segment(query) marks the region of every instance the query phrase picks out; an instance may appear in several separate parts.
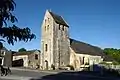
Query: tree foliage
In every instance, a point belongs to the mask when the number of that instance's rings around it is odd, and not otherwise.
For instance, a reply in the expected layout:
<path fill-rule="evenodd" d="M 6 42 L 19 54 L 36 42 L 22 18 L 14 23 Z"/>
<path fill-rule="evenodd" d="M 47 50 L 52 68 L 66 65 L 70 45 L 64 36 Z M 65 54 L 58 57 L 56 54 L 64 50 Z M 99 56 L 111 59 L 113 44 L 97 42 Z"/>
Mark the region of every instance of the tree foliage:
<path fill-rule="evenodd" d="M 14 45 L 14 42 L 17 41 L 25 41 L 23 42 L 32 41 L 30 40 L 35 39 L 35 34 L 31 33 L 31 31 L 28 27 L 24 28 L 20 28 L 15 25 L 15 22 L 19 21 L 17 19 L 13 14 L 14 8 L 15 10 L 16 5 L 14 1 L 15 0 L 0 0 L 0 37 L 4 39 L 6 39 L 6 41 L 10 44 Z M 11 25 L 8 25 L 9 22 Z"/>
<path fill-rule="evenodd" d="M 104 51 L 105 54 L 110 56 L 114 58 L 116 61 L 120 63 L 120 49 L 109 48 L 105 48 Z"/>
<path fill-rule="evenodd" d="M 19 52 L 28 51 L 24 48 L 21 48 L 17 51 Z"/>

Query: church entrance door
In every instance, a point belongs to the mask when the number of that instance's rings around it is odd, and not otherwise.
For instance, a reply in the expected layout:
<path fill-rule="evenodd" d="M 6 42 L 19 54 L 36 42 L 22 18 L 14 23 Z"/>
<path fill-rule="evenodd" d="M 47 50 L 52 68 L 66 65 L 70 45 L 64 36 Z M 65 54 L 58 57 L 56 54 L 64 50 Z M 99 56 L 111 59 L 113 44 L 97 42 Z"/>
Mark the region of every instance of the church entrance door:
<path fill-rule="evenodd" d="M 48 62 L 49 61 L 45 60 L 45 69 L 48 70 Z"/>

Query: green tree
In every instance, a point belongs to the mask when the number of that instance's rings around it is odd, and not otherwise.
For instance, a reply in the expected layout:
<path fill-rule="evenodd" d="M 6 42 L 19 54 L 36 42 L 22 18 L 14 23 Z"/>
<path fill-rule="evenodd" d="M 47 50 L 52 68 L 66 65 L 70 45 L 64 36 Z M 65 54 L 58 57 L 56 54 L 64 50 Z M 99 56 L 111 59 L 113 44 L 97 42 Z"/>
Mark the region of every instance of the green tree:
<path fill-rule="evenodd" d="M 24 48 L 21 48 L 17 51 L 19 52 L 28 51 Z"/>
<path fill-rule="evenodd" d="M 27 42 L 33 40 L 31 39 L 35 39 L 35 34 L 31 33 L 31 31 L 28 27 L 22 28 L 17 27 L 15 24 L 15 22 L 18 22 L 17 18 L 13 15 L 13 12 L 16 6 L 15 2 L 13 1 L 15 0 L 0 0 L 0 34 L 1 40 L 9 42 L 7 43 L 10 44 L 14 45 L 14 42 L 21 41 Z M 8 24 L 9 22 L 9 26 Z"/>
<path fill-rule="evenodd" d="M 104 51 L 105 54 L 110 56 L 116 61 L 119 63 L 120 63 L 120 49 L 109 48 L 105 48 Z"/>

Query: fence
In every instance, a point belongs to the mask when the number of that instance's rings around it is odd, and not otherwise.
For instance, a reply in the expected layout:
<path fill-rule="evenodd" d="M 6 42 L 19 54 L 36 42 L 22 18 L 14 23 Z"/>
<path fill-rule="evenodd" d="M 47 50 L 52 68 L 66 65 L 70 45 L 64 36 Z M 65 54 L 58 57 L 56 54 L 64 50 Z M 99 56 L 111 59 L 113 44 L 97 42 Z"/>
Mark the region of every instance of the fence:
<path fill-rule="evenodd" d="M 106 64 L 108 65 L 104 64 L 100 64 L 97 66 L 103 67 L 107 69 L 109 69 L 120 70 L 120 65 L 110 65 Z"/>

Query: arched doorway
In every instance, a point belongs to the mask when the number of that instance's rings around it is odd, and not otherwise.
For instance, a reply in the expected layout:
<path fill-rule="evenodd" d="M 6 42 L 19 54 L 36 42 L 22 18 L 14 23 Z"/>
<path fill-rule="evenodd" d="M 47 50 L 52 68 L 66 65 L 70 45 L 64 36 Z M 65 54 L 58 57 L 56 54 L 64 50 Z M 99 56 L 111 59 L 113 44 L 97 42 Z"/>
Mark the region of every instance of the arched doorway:
<path fill-rule="evenodd" d="M 49 61 L 45 60 L 45 69 L 48 70 L 48 62 Z"/>

